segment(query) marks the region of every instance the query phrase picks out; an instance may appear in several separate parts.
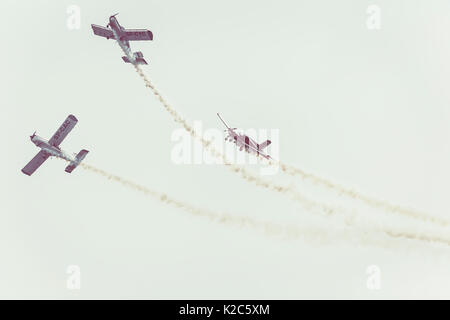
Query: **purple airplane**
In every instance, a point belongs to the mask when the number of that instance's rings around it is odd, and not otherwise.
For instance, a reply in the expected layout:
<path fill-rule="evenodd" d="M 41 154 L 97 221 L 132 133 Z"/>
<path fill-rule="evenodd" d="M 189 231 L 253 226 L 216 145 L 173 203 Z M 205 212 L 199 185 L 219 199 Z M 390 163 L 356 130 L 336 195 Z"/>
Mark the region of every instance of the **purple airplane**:
<path fill-rule="evenodd" d="M 129 41 L 153 40 L 153 35 L 151 31 L 146 29 L 126 29 L 120 25 L 118 21 L 115 16 L 118 14 L 116 14 L 109 17 L 109 22 L 106 27 L 101 26 L 93 24 L 91 24 L 94 34 L 109 39 L 116 39 L 121 48 L 126 52 L 126 56 L 121 57 L 126 63 L 141 64 L 148 64 L 143 57 L 143 53 L 139 51 L 134 53 L 131 51 Z"/>
<path fill-rule="evenodd" d="M 259 144 L 249 137 L 247 135 L 236 133 L 236 128 L 230 128 L 224 121 L 218 113 L 217 114 L 218 116 L 227 129 L 223 130 L 229 134 L 224 139 L 236 144 L 241 152 L 244 148 L 246 152 L 255 153 L 257 156 L 261 156 L 267 159 L 272 159 L 269 155 L 264 154 L 261 150 L 262 150 L 272 143 L 270 140 L 267 140 L 260 144 Z"/>
<path fill-rule="evenodd" d="M 70 174 L 81 162 L 85 157 L 89 151 L 83 149 L 77 154 L 73 156 L 66 153 L 59 148 L 59 145 L 73 128 L 78 121 L 75 116 L 69 115 L 53 136 L 48 140 L 41 137 L 37 136 L 35 131 L 30 137 L 31 141 L 38 147 L 42 149 L 38 153 L 22 170 L 23 173 L 30 176 L 51 156 L 62 158 L 70 162 L 68 166 L 64 170 Z"/>

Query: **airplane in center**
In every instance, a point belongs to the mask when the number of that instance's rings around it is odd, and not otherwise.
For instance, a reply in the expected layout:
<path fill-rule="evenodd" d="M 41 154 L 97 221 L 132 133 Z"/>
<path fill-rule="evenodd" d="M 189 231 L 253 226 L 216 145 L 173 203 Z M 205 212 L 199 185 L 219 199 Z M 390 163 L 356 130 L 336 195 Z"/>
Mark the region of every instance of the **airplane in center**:
<path fill-rule="evenodd" d="M 138 64 L 147 64 L 146 60 L 143 57 L 142 52 L 138 51 L 133 53 L 130 48 L 129 41 L 138 41 L 153 40 L 153 35 L 151 31 L 146 29 L 126 29 L 120 25 L 116 17 L 116 14 L 109 17 L 109 22 L 106 27 L 94 24 L 91 24 L 94 34 L 98 36 L 104 37 L 107 39 L 115 39 L 121 47 L 127 54 L 121 58 L 127 63 Z"/>
<path fill-rule="evenodd" d="M 68 166 L 64 170 L 70 174 L 81 162 L 85 157 L 89 151 L 83 149 L 77 154 L 73 156 L 61 150 L 59 146 L 60 144 L 74 127 L 78 120 L 74 115 L 69 115 L 52 137 L 48 140 L 38 136 L 35 131 L 30 137 L 31 141 L 38 147 L 41 149 L 38 153 L 22 170 L 23 173 L 30 176 L 51 156 L 58 157 L 70 162 Z"/>
<path fill-rule="evenodd" d="M 246 152 L 253 153 L 257 156 L 261 156 L 267 159 L 273 159 L 268 155 L 261 151 L 272 143 L 270 140 L 267 140 L 260 144 L 259 144 L 247 135 L 240 134 L 235 131 L 238 128 L 230 128 L 221 117 L 219 113 L 216 114 L 227 129 L 225 130 L 228 134 L 225 138 L 226 141 L 234 142 L 241 152 L 244 148 Z"/>

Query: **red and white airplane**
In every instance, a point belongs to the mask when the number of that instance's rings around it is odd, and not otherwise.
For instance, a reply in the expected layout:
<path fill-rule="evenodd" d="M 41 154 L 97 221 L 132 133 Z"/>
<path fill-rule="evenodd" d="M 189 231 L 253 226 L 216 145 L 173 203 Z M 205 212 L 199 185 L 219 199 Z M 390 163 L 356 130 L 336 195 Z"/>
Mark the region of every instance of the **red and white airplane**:
<path fill-rule="evenodd" d="M 115 18 L 116 14 L 109 17 L 109 22 L 106 27 L 94 24 L 91 24 L 91 26 L 95 35 L 103 37 L 107 39 L 115 39 L 121 47 L 126 53 L 126 56 L 122 57 L 123 61 L 127 63 L 138 64 L 147 64 L 146 60 L 143 57 L 143 55 L 141 51 L 135 52 L 131 52 L 129 41 L 146 41 L 153 40 L 153 35 L 151 31 L 146 29 L 126 29 L 120 25 L 116 17 Z"/>
<path fill-rule="evenodd" d="M 41 149 L 38 153 L 22 170 L 23 173 L 30 176 L 50 157 L 53 156 L 64 159 L 70 162 L 68 166 L 64 170 L 70 174 L 81 162 L 85 157 L 89 151 L 84 149 L 77 154 L 73 156 L 63 151 L 59 146 L 60 144 L 74 127 L 78 121 L 74 115 L 69 115 L 52 137 L 48 140 L 45 139 L 33 133 L 30 137 L 31 141 L 38 147 Z"/>
<path fill-rule="evenodd" d="M 223 130 L 228 134 L 225 138 L 225 140 L 235 143 L 241 152 L 244 148 L 246 152 L 252 153 L 258 156 L 261 156 L 267 159 L 271 159 L 270 155 L 263 153 L 262 150 L 271 144 L 271 140 L 267 140 L 260 144 L 256 142 L 247 135 L 238 133 L 235 130 L 238 128 L 230 128 L 221 117 L 219 113 L 217 113 L 218 116 L 227 129 Z"/>

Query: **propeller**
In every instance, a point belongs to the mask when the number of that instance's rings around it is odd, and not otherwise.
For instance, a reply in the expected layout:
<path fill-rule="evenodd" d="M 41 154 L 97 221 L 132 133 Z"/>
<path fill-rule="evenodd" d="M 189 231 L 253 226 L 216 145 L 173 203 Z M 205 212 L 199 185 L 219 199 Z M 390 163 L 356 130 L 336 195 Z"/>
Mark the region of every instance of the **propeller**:
<path fill-rule="evenodd" d="M 29 137 L 32 139 L 35 137 L 36 133 L 36 131 L 34 131 L 34 133 Z"/>

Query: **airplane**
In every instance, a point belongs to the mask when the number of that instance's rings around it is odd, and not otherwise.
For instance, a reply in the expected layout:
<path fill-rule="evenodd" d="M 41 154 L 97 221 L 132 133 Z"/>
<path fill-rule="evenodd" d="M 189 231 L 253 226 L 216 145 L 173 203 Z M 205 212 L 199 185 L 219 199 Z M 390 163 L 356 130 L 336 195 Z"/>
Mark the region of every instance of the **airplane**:
<path fill-rule="evenodd" d="M 78 120 L 74 115 L 69 115 L 52 137 L 48 140 L 38 136 L 35 131 L 30 137 L 31 141 L 38 147 L 42 149 L 38 153 L 21 171 L 25 174 L 30 176 L 51 156 L 62 158 L 70 162 L 68 166 L 64 170 L 70 174 L 81 162 L 85 157 L 89 151 L 83 149 L 77 154 L 73 156 L 70 155 L 61 150 L 59 146 L 76 124 Z"/>
<path fill-rule="evenodd" d="M 93 24 L 91 24 L 94 34 L 108 39 L 115 38 L 126 54 L 127 55 L 122 57 L 125 63 L 139 64 L 143 64 L 147 65 L 147 63 L 143 56 L 142 52 L 139 51 L 134 53 L 131 51 L 129 41 L 149 40 L 153 40 L 153 35 L 150 30 L 142 29 L 126 29 L 120 25 L 116 17 L 115 17 L 118 13 L 109 17 L 109 22 L 106 27 L 101 26 Z"/>
<path fill-rule="evenodd" d="M 229 134 L 225 138 L 226 141 L 234 142 L 241 152 L 244 148 L 246 152 L 257 154 L 255 156 L 261 156 L 267 159 L 271 159 L 270 155 L 263 153 L 262 150 L 271 144 L 271 140 L 267 140 L 260 144 L 256 142 L 248 136 L 243 134 L 240 134 L 235 131 L 238 128 L 230 128 L 225 122 L 222 118 L 218 112 L 217 115 L 227 129 L 223 130 Z"/>

